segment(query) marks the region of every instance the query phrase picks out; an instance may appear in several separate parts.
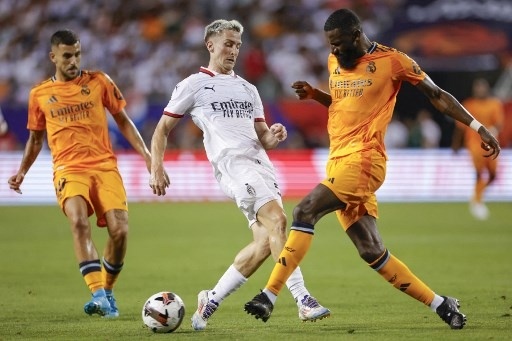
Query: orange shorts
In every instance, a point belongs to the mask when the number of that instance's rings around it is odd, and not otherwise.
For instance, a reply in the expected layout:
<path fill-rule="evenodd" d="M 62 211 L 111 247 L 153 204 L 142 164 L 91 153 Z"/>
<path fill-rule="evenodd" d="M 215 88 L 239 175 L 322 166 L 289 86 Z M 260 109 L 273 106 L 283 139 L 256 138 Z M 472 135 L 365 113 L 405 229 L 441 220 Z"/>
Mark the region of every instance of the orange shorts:
<path fill-rule="evenodd" d="M 126 193 L 120 173 L 116 168 L 111 170 L 85 170 L 77 172 L 63 171 L 56 171 L 54 174 L 54 185 L 58 202 L 63 211 L 66 199 L 76 196 L 81 196 L 86 200 L 88 208 L 88 216 L 91 216 L 95 211 L 97 219 L 97 226 L 102 227 L 106 226 L 105 212 L 115 209 L 128 210 L 127 199 Z"/>
<path fill-rule="evenodd" d="M 467 146 L 468 151 L 470 152 L 474 167 L 476 171 L 480 173 L 485 170 L 487 170 L 492 173 L 496 173 L 498 161 L 498 159 L 494 159 L 491 157 L 485 157 L 486 151 L 480 147 L 480 140 L 478 144 L 475 143 Z"/>
<path fill-rule="evenodd" d="M 327 178 L 320 183 L 326 186 L 343 202 L 347 205 L 345 210 L 340 210 L 336 211 L 337 218 L 345 231 L 367 213 L 368 214 L 378 219 L 378 210 L 376 197 L 375 193 L 384 182 L 386 170 L 386 159 L 381 153 L 375 150 L 367 150 L 330 160 L 326 164 L 326 170 Z"/>

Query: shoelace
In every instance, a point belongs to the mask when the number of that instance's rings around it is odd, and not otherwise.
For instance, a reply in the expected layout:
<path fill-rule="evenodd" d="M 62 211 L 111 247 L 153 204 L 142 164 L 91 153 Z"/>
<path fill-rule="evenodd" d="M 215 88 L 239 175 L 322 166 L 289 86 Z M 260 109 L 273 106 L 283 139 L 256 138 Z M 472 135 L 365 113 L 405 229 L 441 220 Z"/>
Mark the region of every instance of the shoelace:
<path fill-rule="evenodd" d="M 320 306 L 318 302 L 313 298 L 310 296 L 306 296 L 302 301 L 301 303 L 304 305 L 309 307 L 310 308 L 316 308 Z"/>
<path fill-rule="evenodd" d="M 216 304 L 212 302 L 208 302 L 204 307 L 204 312 L 203 310 L 202 316 L 204 319 L 208 319 L 216 310 L 217 309 L 217 305 Z"/>

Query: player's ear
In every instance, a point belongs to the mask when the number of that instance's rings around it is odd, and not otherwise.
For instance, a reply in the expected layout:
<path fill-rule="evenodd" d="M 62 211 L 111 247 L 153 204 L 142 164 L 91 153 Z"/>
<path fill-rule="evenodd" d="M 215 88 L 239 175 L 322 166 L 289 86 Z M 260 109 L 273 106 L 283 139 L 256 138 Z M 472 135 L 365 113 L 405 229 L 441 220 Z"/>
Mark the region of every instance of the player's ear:
<path fill-rule="evenodd" d="M 361 30 L 357 29 L 355 29 L 352 33 L 353 37 L 353 41 L 355 42 L 358 42 L 361 37 Z"/>
<path fill-rule="evenodd" d="M 52 62 L 55 63 L 55 53 L 52 51 L 49 52 L 49 57 Z"/>
<path fill-rule="evenodd" d="M 212 53 L 214 51 L 213 46 L 213 42 L 210 40 L 206 42 L 206 46 L 209 52 Z"/>

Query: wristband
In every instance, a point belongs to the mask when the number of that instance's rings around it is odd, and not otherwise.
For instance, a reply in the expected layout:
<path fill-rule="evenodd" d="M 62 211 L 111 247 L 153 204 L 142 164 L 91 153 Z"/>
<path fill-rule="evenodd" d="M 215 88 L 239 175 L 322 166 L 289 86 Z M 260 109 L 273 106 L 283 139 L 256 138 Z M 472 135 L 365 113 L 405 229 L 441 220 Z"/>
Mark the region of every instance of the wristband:
<path fill-rule="evenodd" d="M 475 119 L 472 119 L 474 120 L 470 123 L 469 127 L 475 131 L 478 132 L 479 128 L 483 125 Z"/>

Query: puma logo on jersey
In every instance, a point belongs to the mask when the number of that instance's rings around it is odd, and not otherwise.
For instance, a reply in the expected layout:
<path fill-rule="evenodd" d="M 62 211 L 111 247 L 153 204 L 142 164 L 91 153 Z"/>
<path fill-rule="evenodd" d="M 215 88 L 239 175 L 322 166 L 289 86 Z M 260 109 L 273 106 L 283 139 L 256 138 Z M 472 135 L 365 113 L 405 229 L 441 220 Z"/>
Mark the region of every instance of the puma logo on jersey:
<path fill-rule="evenodd" d="M 210 87 L 205 86 L 204 89 L 208 89 L 213 91 L 214 92 L 215 92 L 214 87 L 216 85 L 213 85 Z"/>

